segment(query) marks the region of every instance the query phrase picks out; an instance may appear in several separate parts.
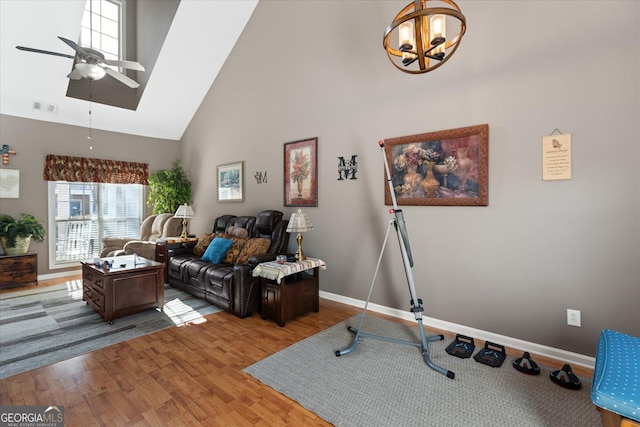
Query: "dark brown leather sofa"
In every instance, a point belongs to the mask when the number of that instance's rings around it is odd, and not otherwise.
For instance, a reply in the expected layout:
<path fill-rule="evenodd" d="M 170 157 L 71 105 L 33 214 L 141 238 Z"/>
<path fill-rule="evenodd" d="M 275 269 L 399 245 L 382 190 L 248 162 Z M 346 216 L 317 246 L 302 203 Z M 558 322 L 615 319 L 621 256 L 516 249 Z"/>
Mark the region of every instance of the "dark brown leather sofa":
<path fill-rule="evenodd" d="M 190 252 L 175 252 L 168 263 L 168 281 L 171 286 L 180 289 L 234 314 L 241 318 L 251 316 L 256 310 L 260 311 L 260 285 L 259 278 L 253 278 L 251 272 L 258 263 L 275 260 L 276 255 L 286 253 L 290 234 L 286 230 L 289 220 L 283 220 L 283 213 L 275 210 L 265 210 L 255 216 L 244 216 L 224 215 L 217 218 L 214 222 L 212 233 L 226 233 L 233 227 L 240 227 L 246 229 L 249 237 L 271 238 L 270 246 L 265 254 L 251 256 L 245 264 L 237 265 L 226 263 L 213 264 L 204 260 Z"/>

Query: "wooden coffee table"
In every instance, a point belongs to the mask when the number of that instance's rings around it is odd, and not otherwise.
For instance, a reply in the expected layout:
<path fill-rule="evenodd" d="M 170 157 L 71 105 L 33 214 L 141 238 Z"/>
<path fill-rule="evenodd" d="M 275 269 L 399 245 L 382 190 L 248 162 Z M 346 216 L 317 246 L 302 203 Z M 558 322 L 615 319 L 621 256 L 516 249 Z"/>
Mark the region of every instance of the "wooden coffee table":
<path fill-rule="evenodd" d="M 101 262 L 107 260 L 112 262 L 112 267 L 107 270 L 88 261 L 81 262 L 83 279 L 83 299 L 90 305 L 108 322 L 112 325 L 113 319 L 132 314 L 151 308 L 163 309 L 164 303 L 164 288 L 165 264 L 130 255 L 110 258 L 102 258 Z"/>

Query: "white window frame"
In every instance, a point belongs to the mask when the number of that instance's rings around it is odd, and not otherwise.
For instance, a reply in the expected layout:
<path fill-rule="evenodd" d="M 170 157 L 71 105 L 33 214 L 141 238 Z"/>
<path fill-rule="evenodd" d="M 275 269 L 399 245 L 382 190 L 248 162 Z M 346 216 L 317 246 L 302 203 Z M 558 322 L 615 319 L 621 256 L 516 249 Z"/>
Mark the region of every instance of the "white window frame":
<path fill-rule="evenodd" d="M 89 9 L 88 4 L 92 1 L 99 1 L 102 3 L 111 3 L 118 6 L 118 20 L 119 18 L 118 27 L 118 55 L 117 60 L 121 60 L 126 57 L 126 52 L 125 33 L 124 28 L 126 28 L 126 23 L 125 2 L 122 0 L 87 0 L 85 4 L 85 13 L 88 13 Z M 107 59 L 110 59 L 111 53 L 105 52 L 98 48 L 93 46 L 93 37 L 90 38 L 90 43 L 85 43 L 80 36 L 80 42 L 81 46 L 89 47 L 99 51 L 108 56 Z M 111 67 L 118 71 L 119 67 Z M 99 13 L 95 13 L 101 17 L 103 16 Z M 88 20 L 92 20 L 90 16 Z M 103 34 L 101 30 L 99 34 Z"/>
<path fill-rule="evenodd" d="M 102 249 L 102 241 L 104 237 L 123 237 L 135 239 L 140 237 L 139 230 L 145 215 L 145 196 L 146 190 L 142 184 L 112 184 L 90 183 L 68 183 L 64 181 L 48 181 L 48 217 L 49 231 L 48 235 L 49 251 L 49 269 L 57 269 L 77 266 L 80 260 L 90 260 L 99 256 Z M 105 191 L 105 185 L 139 186 L 138 198 L 136 202 L 138 206 L 137 215 L 112 218 L 108 221 L 137 221 L 134 226 L 129 228 L 128 233 L 120 233 L 120 235 L 107 235 L 104 224 L 108 220 L 104 217 L 103 203 L 102 199 Z M 70 214 L 66 216 L 59 215 L 59 219 L 55 218 L 57 213 L 56 200 L 56 187 L 58 183 L 71 184 L 95 185 L 97 208 L 94 217 L 73 218 Z M 93 251 L 78 250 L 83 254 L 83 258 L 65 259 L 57 260 L 57 244 L 66 245 L 72 242 L 65 240 L 58 240 L 58 223 L 91 223 L 91 230 L 96 230 L 92 235 L 93 241 L 90 247 Z"/>

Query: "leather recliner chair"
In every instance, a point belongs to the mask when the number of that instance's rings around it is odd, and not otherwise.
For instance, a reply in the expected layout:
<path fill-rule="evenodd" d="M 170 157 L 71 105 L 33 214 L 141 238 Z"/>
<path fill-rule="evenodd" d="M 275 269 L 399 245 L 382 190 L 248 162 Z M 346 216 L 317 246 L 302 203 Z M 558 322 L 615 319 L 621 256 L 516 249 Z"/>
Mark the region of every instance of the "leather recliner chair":
<path fill-rule="evenodd" d="M 136 254 L 146 259 L 155 260 L 155 243 L 158 239 L 172 237 L 180 236 L 182 229 L 182 224 L 180 218 L 174 218 L 173 214 L 169 213 L 153 215 L 146 218 L 141 225 L 140 230 L 140 238 L 135 239 L 115 237 L 107 237 L 103 238 L 103 249 L 101 253 L 101 257 Z"/>

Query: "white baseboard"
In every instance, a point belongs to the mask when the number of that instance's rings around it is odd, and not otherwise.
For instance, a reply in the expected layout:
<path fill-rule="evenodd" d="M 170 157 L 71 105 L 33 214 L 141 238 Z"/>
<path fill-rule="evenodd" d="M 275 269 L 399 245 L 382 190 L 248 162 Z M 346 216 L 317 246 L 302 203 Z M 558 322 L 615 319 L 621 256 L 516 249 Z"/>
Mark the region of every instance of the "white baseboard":
<path fill-rule="evenodd" d="M 79 270 L 69 270 L 61 272 L 56 273 L 52 273 L 40 275 L 37 276 L 38 281 L 40 281 L 59 278 L 78 275 L 82 273 L 82 270 L 78 269 Z"/>
<path fill-rule="evenodd" d="M 444 331 L 464 335 L 486 341 L 490 341 L 517 350 L 526 351 L 573 365 L 577 365 L 588 368 L 593 369 L 595 364 L 595 358 L 588 356 L 514 338 L 453 323 L 425 316 L 423 316 L 423 325 Z M 369 303 L 367 310 L 410 321 L 415 321 L 415 317 L 407 310 L 403 311 L 372 303 Z M 320 291 L 320 297 L 364 309 L 365 301 L 360 300 L 331 293 Z"/>

